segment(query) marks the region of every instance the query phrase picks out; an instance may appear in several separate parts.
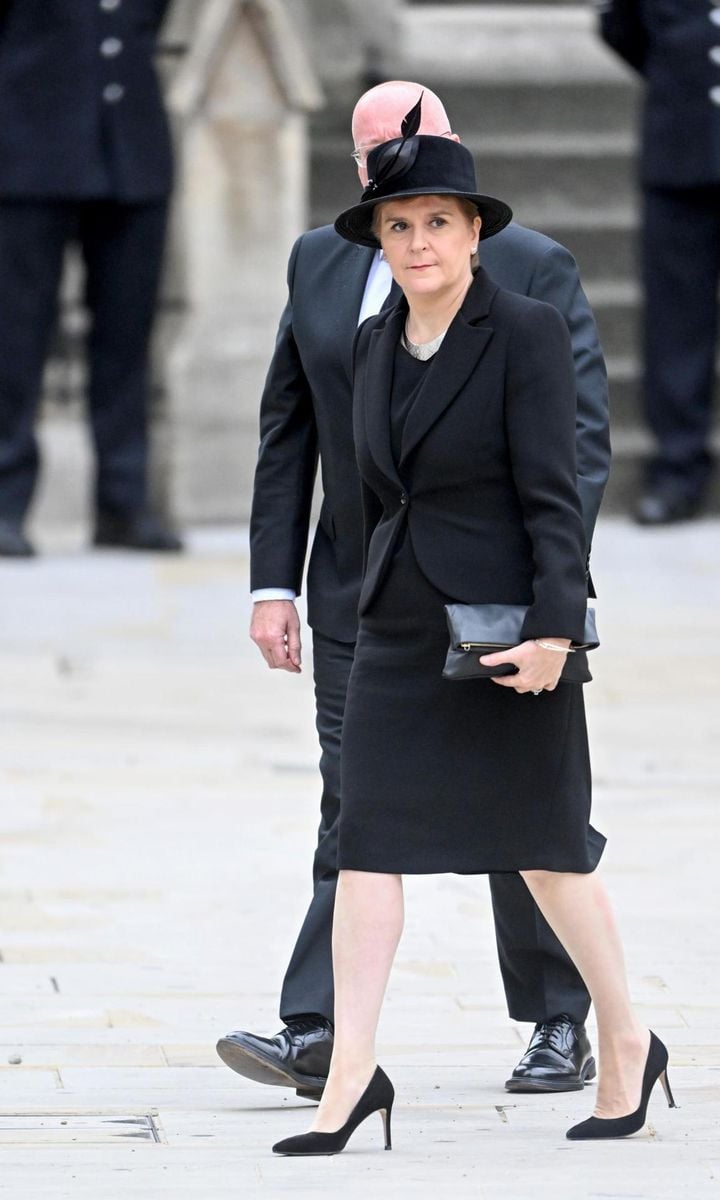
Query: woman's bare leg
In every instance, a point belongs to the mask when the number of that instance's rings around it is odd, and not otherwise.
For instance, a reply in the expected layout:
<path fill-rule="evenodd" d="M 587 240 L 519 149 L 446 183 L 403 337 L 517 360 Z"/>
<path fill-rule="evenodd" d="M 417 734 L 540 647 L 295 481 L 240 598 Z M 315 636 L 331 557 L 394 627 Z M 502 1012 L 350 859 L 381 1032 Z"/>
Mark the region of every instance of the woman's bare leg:
<path fill-rule="evenodd" d="M 523 870 L 522 875 L 539 908 L 576 965 L 591 995 L 597 1019 L 599 1044 L 599 1071 L 595 1115 L 606 1118 L 625 1115 L 635 1110 L 640 1100 L 643 1071 L 649 1044 L 649 1032 L 637 1019 L 631 1004 L 627 983 L 622 945 L 606 889 L 597 873 L 578 874 Z"/>
<path fill-rule="evenodd" d="M 404 913 L 402 878 L 396 875 L 342 870 L 339 874 L 333 921 L 333 963 L 335 990 L 334 1046 L 327 1084 L 312 1129 L 331 1133 L 343 1125 L 375 1070 L 375 1042 L 377 1026 L 388 979 L 403 926 Z"/>

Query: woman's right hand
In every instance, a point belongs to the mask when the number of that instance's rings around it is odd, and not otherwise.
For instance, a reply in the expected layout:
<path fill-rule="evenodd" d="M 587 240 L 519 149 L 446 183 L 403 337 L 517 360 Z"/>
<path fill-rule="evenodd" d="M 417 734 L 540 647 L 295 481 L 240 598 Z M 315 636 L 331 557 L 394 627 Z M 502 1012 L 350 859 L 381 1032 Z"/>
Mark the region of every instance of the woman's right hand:
<path fill-rule="evenodd" d="M 508 650 L 480 657 L 479 662 L 485 666 L 494 666 L 504 663 L 511 662 L 519 668 L 519 673 L 514 675 L 493 677 L 491 681 L 502 686 L 514 688 L 518 693 L 552 691 L 556 688 L 566 661 L 566 653 L 546 649 L 533 640 L 528 640 Z M 570 646 L 570 639 L 546 638 L 541 640 L 557 645 L 559 649 L 567 651 Z"/>

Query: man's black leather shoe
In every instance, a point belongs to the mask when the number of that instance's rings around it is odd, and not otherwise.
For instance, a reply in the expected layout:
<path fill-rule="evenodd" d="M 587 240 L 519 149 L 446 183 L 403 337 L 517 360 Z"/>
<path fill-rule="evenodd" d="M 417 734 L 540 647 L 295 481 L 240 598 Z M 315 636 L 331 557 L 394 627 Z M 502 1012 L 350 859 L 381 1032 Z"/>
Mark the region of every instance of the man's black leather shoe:
<path fill-rule="evenodd" d="M 584 1024 L 574 1024 L 568 1016 L 561 1015 L 547 1022 L 537 1024 L 525 1054 L 504 1087 L 511 1092 L 554 1092 L 583 1090 L 585 1083 L 596 1077 L 596 1067 Z"/>
<path fill-rule="evenodd" d="M 25 536 L 19 523 L 6 520 L 0 520 L 0 556 L 13 557 L 32 557 L 35 553 L 33 546 Z"/>
<path fill-rule="evenodd" d="M 295 1088 L 299 1096 L 308 1099 L 319 1099 L 326 1082 L 333 1045 L 333 1027 L 320 1016 L 312 1014 L 288 1020 L 287 1025 L 270 1039 L 243 1031 L 234 1031 L 219 1040 L 216 1049 L 223 1062 L 239 1074 L 258 1083 Z"/>
<path fill-rule="evenodd" d="M 659 526 L 691 519 L 700 513 L 701 504 L 699 497 L 692 497 L 676 489 L 667 489 L 657 488 L 648 491 L 641 496 L 637 502 L 634 515 L 637 523 L 646 526 Z"/>
<path fill-rule="evenodd" d="M 97 516 L 93 541 L 95 546 L 133 549 L 142 551 L 161 552 L 182 552 L 183 544 L 180 538 L 155 515 L 149 512 L 142 512 L 129 516 L 121 516 L 112 513 L 100 512 Z"/>

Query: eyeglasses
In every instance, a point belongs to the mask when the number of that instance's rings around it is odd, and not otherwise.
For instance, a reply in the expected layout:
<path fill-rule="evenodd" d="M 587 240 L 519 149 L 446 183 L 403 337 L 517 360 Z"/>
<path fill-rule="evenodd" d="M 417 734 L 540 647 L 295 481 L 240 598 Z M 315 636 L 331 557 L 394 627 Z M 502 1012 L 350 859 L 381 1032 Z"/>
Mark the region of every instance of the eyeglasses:
<path fill-rule="evenodd" d="M 359 148 L 354 149 L 351 153 L 351 157 L 358 166 L 362 166 L 366 164 L 368 154 L 373 149 L 382 143 L 376 142 Z M 452 131 L 448 130 L 435 136 L 447 137 L 452 135 Z"/>

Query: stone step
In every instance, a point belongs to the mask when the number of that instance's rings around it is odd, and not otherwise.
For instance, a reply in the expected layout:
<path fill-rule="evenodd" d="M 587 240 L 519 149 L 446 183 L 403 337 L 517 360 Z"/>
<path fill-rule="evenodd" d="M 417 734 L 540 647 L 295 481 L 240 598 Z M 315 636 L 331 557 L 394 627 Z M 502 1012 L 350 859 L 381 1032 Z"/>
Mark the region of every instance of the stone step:
<path fill-rule="evenodd" d="M 584 146 L 580 139 L 572 146 L 538 138 L 529 143 L 509 141 L 503 146 L 469 137 L 465 143 L 476 156 L 479 190 L 505 199 L 524 223 L 537 226 L 536 211 L 561 214 L 565 211 L 596 207 L 600 196 L 612 196 L 612 208 L 631 208 L 635 193 L 635 170 L 633 158 L 624 145 L 614 148 L 602 139 Z M 328 139 L 312 149 L 311 202 L 315 214 L 321 217 L 325 214 L 335 215 L 355 199 L 357 191 L 351 160 L 346 168 L 340 167 L 337 147 Z"/>
<path fill-rule="evenodd" d="M 437 64 L 435 70 L 415 73 L 411 76 L 440 94 L 447 110 L 451 126 L 464 140 L 472 134 L 496 137 L 510 135 L 527 138 L 534 135 L 549 137 L 584 134 L 625 137 L 636 129 L 639 89 L 627 78 L 604 80 L 565 80 L 561 78 L 554 82 L 516 79 L 510 75 L 505 79 L 485 78 L 481 66 L 473 80 L 450 76 Z M 352 94 L 313 115 L 311 125 L 313 141 L 334 135 L 344 141 L 343 153 L 350 154 L 350 121 L 356 94 Z"/>
<path fill-rule="evenodd" d="M 612 439 L 612 462 L 610 476 L 603 500 L 602 515 L 618 514 L 630 511 L 642 485 L 645 465 L 654 453 L 652 439 L 644 430 L 638 429 L 619 430 L 613 426 Z M 707 498 L 707 509 L 715 514 L 720 511 L 720 474 L 711 481 Z M 720 454 L 720 437 L 717 430 L 711 440 L 711 449 L 716 457 Z M 596 585 L 601 582 L 596 578 Z"/>
<path fill-rule="evenodd" d="M 422 76 L 421 81 L 436 90 L 445 104 L 453 128 L 463 139 L 474 131 L 496 136 L 505 135 L 527 136 L 531 134 L 559 136 L 576 133 L 621 135 L 636 128 L 639 90 L 633 81 L 624 78 L 607 80 L 566 80 L 561 77 L 554 82 L 513 79 L 510 74 L 506 80 L 486 79 L 479 68 L 477 80 L 471 82 L 441 75 Z"/>
<path fill-rule="evenodd" d="M 549 214 L 547 220 L 533 220 L 531 224 L 569 249 L 577 260 L 584 283 L 588 286 L 595 281 L 613 280 L 633 283 L 637 280 L 638 237 L 636 212 L 630 209 L 623 213 L 615 221 L 609 220 L 607 211 L 587 210 L 576 213 L 567 213 L 564 222 Z"/>
<path fill-rule="evenodd" d="M 635 354 L 622 357 L 614 357 L 607 355 L 605 359 L 608 375 L 610 402 L 611 426 L 614 431 L 637 431 L 643 429 L 645 424 L 642 409 L 641 382 L 641 365 L 639 355 Z"/>
<path fill-rule="evenodd" d="M 556 85 L 558 81 L 594 81 L 625 80 L 632 77 L 598 37 L 594 11 L 588 3 L 554 5 L 518 3 L 465 5 L 432 4 L 401 8 L 396 15 L 396 36 L 383 46 L 383 63 L 386 77 L 457 80 L 473 83 L 479 80 L 505 82 L 511 80 Z"/>
<path fill-rule="evenodd" d="M 577 259 L 583 280 L 587 284 L 594 280 L 604 281 L 610 279 L 627 282 L 635 281 L 637 277 L 638 237 L 637 214 L 634 206 L 618 206 L 601 208 L 565 209 L 560 213 L 555 208 L 547 210 L 528 204 L 515 211 L 517 219 L 530 227 L 538 230 L 567 247 Z M 317 206 L 314 225 L 332 223 L 337 213 L 329 207 Z"/>
<path fill-rule="evenodd" d="M 643 410 L 641 382 L 642 368 L 640 354 L 636 353 L 618 357 L 606 355 L 606 365 L 608 373 L 610 400 L 611 426 L 613 431 L 625 434 L 637 434 L 645 429 Z M 720 401 L 720 363 L 716 376 L 716 397 Z M 720 437 L 720 418 L 715 419 L 715 430 Z"/>
<path fill-rule="evenodd" d="M 504 0 L 505 4 L 541 5 L 545 7 L 550 7 L 554 5 L 563 5 L 576 4 L 576 0 Z M 448 0 L 444 0 L 444 6 L 457 5 L 469 9 L 475 8 L 481 10 L 484 5 L 484 0 Z M 437 0 L 405 0 L 409 8 L 433 5 L 431 6 L 438 8 Z"/>
<path fill-rule="evenodd" d="M 626 360 L 637 355 L 639 347 L 641 312 L 641 300 L 639 288 L 633 283 L 623 283 L 613 280 L 609 282 L 591 281 L 586 284 L 586 291 L 597 322 L 601 342 L 607 359 Z"/>
<path fill-rule="evenodd" d="M 526 137 L 531 134 L 559 136 L 584 132 L 622 135 L 637 128 L 639 88 L 626 78 L 606 80 L 565 80 L 561 78 L 555 82 L 515 79 L 510 76 L 502 81 L 484 77 L 480 67 L 474 80 L 450 77 L 436 65 L 434 72 L 412 75 L 419 82 L 437 91 L 446 107 L 452 129 L 464 138 L 473 132 L 496 136 L 508 134 Z M 346 140 L 346 153 L 350 152 L 350 120 L 357 93 L 352 94 L 312 115 L 311 126 L 313 139 L 334 134 Z"/>

